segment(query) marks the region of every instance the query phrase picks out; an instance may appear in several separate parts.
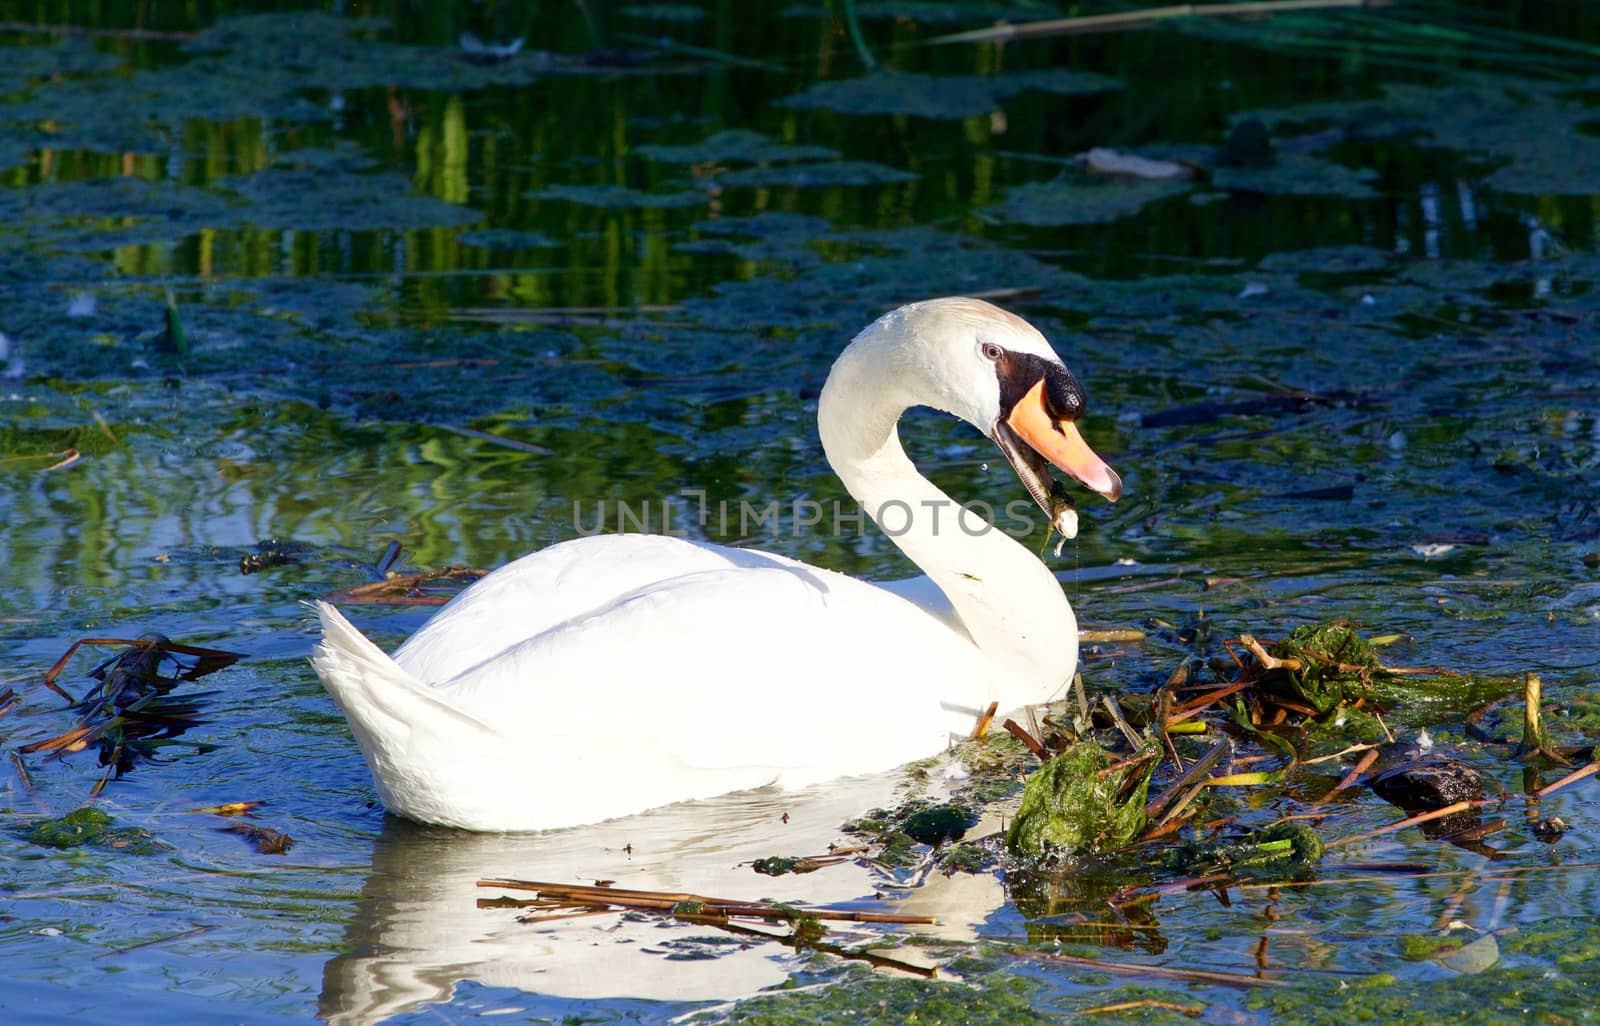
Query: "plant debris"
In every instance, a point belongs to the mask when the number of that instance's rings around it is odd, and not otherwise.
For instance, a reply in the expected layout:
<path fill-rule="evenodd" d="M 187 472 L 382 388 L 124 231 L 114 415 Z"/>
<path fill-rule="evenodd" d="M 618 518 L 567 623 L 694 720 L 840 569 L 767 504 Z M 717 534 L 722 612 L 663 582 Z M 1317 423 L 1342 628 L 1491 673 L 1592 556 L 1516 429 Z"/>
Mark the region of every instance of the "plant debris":
<path fill-rule="evenodd" d="M 739 918 L 798 923 L 804 919 L 889 924 L 934 924 L 933 917 L 862 911 L 804 907 L 769 901 L 745 901 L 715 898 L 689 893 L 623 889 L 606 886 L 582 885 L 508 879 L 486 879 L 477 881 L 479 887 L 536 892 L 533 899 L 500 898 L 479 900 L 479 907 L 495 908 L 514 907 L 535 909 L 539 912 L 523 917 L 523 922 L 540 922 L 549 917 L 541 913 L 553 913 L 556 919 L 577 912 L 636 910 L 660 913 L 697 922 L 725 921 Z"/>
<path fill-rule="evenodd" d="M 332 603 L 358 603 L 418 606 L 443 606 L 465 585 L 487 575 L 489 570 L 453 565 L 436 570 L 386 576 L 379 580 L 339 590 L 323 596 L 323 600 Z"/>
<path fill-rule="evenodd" d="M 295 842 L 289 835 L 275 829 L 239 821 L 220 828 L 224 832 L 236 833 L 253 845 L 258 853 L 268 855 L 285 855 Z"/>
<path fill-rule="evenodd" d="M 179 685 L 224 668 L 245 657 L 240 653 L 177 644 L 154 632 L 134 641 L 108 638 L 92 638 L 76 641 L 45 675 L 42 683 L 70 701 L 69 710 L 79 714 L 76 726 L 66 732 L 19 746 L 19 753 L 49 752 L 64 756 L 96 745 L 100 765 L 108 769 L 90 791 L 97 795 L 111 778 L 120 778 L 142 760 L 153 759 L 160 748 L 196 725 L 206 692 L 176 696 L 170 693 Z M 81 699 L 75 699 L 55 683 L 78 648 L 86 645 L 128 645 L 127 650 L 98 664 L 88 675 L 99 683 L 91 687 Z"/>
<path fill-rule="evenodd" d="M 868 851 L 866 846 L 831 847 L 825 855 L 797 857 L 772 856 L 755 860 L 750 864 L 756 873 L 769 876 L 780 876 L 790 874 L 804 874 L 848 861 Z"/>
<path fill-rule="evenodd" d="M 1255 878 L 1288 879 L 1301 878 L 1311 873 L 1324 856 L 1325 844 L 1314 828 L 1302 822 L 1281 822 L 1262 829 L 1224 840 L 1183 842 L 1162 852 L 1158 861 L 1164 869 L 1193 875 L 1224 876 L 1230 881 Z"/>

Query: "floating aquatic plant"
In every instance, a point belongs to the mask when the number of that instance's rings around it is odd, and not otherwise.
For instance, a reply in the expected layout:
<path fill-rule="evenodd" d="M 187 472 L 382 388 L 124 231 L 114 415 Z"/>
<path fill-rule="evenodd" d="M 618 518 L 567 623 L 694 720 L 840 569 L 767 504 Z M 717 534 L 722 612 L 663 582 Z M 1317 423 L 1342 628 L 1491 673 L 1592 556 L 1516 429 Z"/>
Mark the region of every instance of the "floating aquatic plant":
<path fill-rule="evenodd" d="M 50 848 L 67 849 L 88 846 L 139 855 L 155 854 L 169 849 L 144 828 L 115 827 L 113 817 L 102 810 L 92 807 L 83 807 L 56 818 L 39 821 L 29 826 L 23 836 L 30 843 Z"/>
<path fill-rule="evenodd" d="M 91 790 L 98 794 L 111 779 L 122 777 L 139 763 L 154 758 L 162 747 L 200 722 L 200 710 L 207 693 L 172 695 L 178 685 L 220 670 L 243 658 L 242 654 L 175 643 L 158 634 L 148 634 L 136 641 L 100 638 L 83 639 L 73 644 L 46 674 L 43 683 L 72 702 L 68 709 L 78 714 L 78 724 L 66 732 L 20 746 L 20 754 L 44 752 L 66 755 L 94 746 L 106 771 Z M 88 675 L 98 682 L 76 701 L 55 682 L 77 649 L 84 645 L 122 645 L 128 648 L 96 666 Z"/>
<path fill-rule="evenodd" d="M 735 129 L 718 132 L 698 143 L 681 145 L 648 144 L 638 147 L 636 152 L 652 160 L 676 164 L 763 164 L 838 159 L 838 151 L 826 147 L 778 142 L 764 134 L 749 130 Z"/>
<path fill-rule="evenodd" d="M 1029 778 L 1018 810 L 1006 834 L 1006 846 L 1014 855 L 1030 858 L 1108 851 L 1126 845 L 1137 837 L 1144 828 L 1146 799 L 1155 759 L 1137 759 L 1117 764 L 1106 750 L 1093 741 L 1079 741 L 1053 757 Z"/>
<path fill-rule="evenodd" d="M 1003 72 L 989 75 L 935 76 L 881 69 L 860 77 L 815 83 L 805 91 L 777 101 L 779 106 L 802 109 L 825 109 L 853 115 L 904 115 L 934 119 L 962 119 L 985 115 L 998 109 L 1002 100 L 1031 89 L 1058 95 L 1091 94 L 1121 89 L 1121 81 L 1101 74 L 1055 69 L 1030 71 Z"/>

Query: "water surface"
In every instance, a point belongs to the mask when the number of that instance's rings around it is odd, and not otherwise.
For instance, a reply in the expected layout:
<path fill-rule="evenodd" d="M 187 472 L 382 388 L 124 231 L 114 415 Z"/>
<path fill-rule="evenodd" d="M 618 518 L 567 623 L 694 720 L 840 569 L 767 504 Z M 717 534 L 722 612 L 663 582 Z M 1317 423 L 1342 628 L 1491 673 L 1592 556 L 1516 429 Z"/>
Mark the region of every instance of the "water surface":
<path fill-rule="evenodd" d="M 1110 912 L 1094 875 L 1009 891 L 996 871 L 927 875 L 854 863 L 772 880 L 740 863 L 847 842 L 840 824 L 905 793 L 901 775 L 791 795 L 757 793 L 546 837 L 474 838 L 385 819 L 348 731 L 305 662 L 315 639 L 302 601 L 359 583 L 392 540 L 415 567 L 492 566 L 579 532 L 603 502 L 692 514 L 691 488 L 717 503 L 844 499 L 814 440 L 815 395 L 838 348 L 878 312 L 930 295 L 990 293 L 1044 327 L 1091 396 L 1085 433 L 1127 481 L 1122 503 L 1081 502 L 1082 536 L 1050 559 L 1086 627 L 1140 628 L 1146 640 L 1085 650 L 1090 689 L 1148 695 L 1184 660 L 1226 659 L 1222 639 L 1345 617 L 1372 634 L 1403 634 L 1386 658 L 1489 675 L 1542 674 L 1553 700 L 1570 704 L 1600 688 L 1600 495 L 1600 358 L 1596 354 L 1596 13 L 1580 3 L 1547 4 L 1515 21 L 1475 3 L 994 45 L 909 46 L 996 17 L 989 5 L 861 4 L 866 39 L 889 68 L 867 77 L 840 23 L 819 4 L 758 11 L 737 4 L 519 8 L 214 4 L 186 8 L 0 4 L 0 330 L 6 337 L 0 404 L 0 678 L 22 701 L 0 724 L 6 752 L 72 724 L 39 677 L 78 638 L 161 634 L 248 657 L 205 681 L 204 720 L 92 800 L 163 845 L 154 855 L 30 844 L 29 824 L 91 802 L 94 753 L 0 761 L 0 1005 L 21 1021 L 104 1020 L 129 1006 L 162 1021 L 667 1021 L 689 1012 L 770 1022 L 880 1006 L 935 1021 L 990 1014 L 1021 1021 L 1142 996 L 1202 1006 L 1204 1019 L 1501 1015 L 1536 1005 L 1578 1022 L 1595 930 L 1594 782 L 1544 803 L 1574 829 L 1553 846 L 1532 837 L 1512 802 L 1487 854 L 1402 832 L 1331 853 L 1311 886 L 1166 893 L 1136 916 Z M 884 931 L 916 964 L 941 963 L 947 985 L 652 919 L 595 917 L 536 927 L 476 904 L 479 877 L 620 880 L 721 895 L 934 910 L 938 930 Z M 952 494 L 1003 503 L 1021 494 L 981 438 L 939 416 L 902 426 L 911 453 Z M 884 537 L 722 525 L 714 518 L 690 531 L 881 578 L 910 572 Z M 1291 980 L 1289 997 L 1087 971 L 1047 960 L 1061 953 Z M 1497 938 L 1500 964 L 1472 977 L 1400 955 L 1400 938 L 1455 922 Z M 1070 158 L 1098 145 L 1206 166 L 1205 180 L 1161 187 L 1085 179 Z M 1512 791 L 1524 788 L 1522 766 L 1464 736 L 1463 708 L 1397 711 Z M 294 837 L 287 855 L 265 856 L 196 808 L 261 800 L 256 820 Z M 1332 783 L 1308 771 L 1283 787 L 1234 796 L 1246 818 L 1294 814 Z M 1329 837 L 1374 829 L 1400 814 L 1361 792 L 1321 826 Z M 428 611 L 371 605 L 351 614 L 382 645 L 397 644 Z M 295 547 L 297 562 L 244 576 L 239 560 L 268 538 Z M 500 64 L 465 59 L 466 32 L 526 46 Z M 105 650 L 80 653 L 62 679 L 77 694 Z M 1349 869 L 1349 863 L 1419 864 L 1420 877 Z M 1250 157 L 1251 125 L 1269 132 L 1275 157 Z M 786 982 L 816 990 L 726 1005 Z"/>

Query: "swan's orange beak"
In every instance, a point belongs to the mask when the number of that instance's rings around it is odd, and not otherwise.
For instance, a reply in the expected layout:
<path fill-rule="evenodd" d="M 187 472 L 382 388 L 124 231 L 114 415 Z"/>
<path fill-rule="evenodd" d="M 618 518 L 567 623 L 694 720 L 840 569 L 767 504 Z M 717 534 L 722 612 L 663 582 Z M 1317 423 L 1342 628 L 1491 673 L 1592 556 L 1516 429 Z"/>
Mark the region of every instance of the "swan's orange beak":
<path fill-rule="evenodd" d="M 1007 426 L 1024 442 L 1052 464 L 1113 503 L 1121 496 L 1122 484 L 1120 478 L 1085 442 L 1072 421 L 1056 417 L 1048 410 L 1044 393 L 1046 381 L 1042 378 L 1015 403 L 1005 419 Z"/>

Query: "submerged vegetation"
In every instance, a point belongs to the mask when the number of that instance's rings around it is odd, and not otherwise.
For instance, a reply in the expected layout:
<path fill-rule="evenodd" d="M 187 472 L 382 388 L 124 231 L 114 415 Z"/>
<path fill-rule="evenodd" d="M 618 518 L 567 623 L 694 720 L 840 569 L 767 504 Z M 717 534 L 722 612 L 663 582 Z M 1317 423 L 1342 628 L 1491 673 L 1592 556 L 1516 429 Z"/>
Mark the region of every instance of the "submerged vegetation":
<path fill-rule="evenodd" d="M 1595 260 L 1599 11 L 1578 3 L 1414 2 L 1248 18 L 1151 16 L 1169 5 L 944 2 L 366 5 L 373 18 L 266 0 L 248 4 L 0 8 L 0 559 L 0 804 L 7 987 L 42 1018 L 120 1012 L 135 969 L 156 1018 L 339 1019 L 499 1013 L 515 1021 L 1106 1021 L 1582 1021 L 1597 978 L 1595 740 L 1600 736 L 1599 261 Z M 761 534 L 716 518 L 718 502 L 843 498 L 813 439 L 815 388 L 849 333 L 895 304 L 942 293 L 983 294 L 1041 324 L 1092 396 L 1083 431 L 1128 478 L 1118 506 L 1083 505 L 1081 536 L 1058 555 L 1034 536 L 1086 625 L 1081 688 L 912 771 L 898 800 L 866 799 L 802 842 L 775 806 L 708 807 L 694 844 L 673 848 L 648 819 L 566 839 L 460 838 L 382 820 L 355 747 L 306 668 L 306 598 L 358 603 L 387 649 L 482 570 L 587 527 L 574 512 L 625 503 L 695 537 L 764 547 L 874 579 L 905 572 L 887 539 L 817 528 Z M 1010 497 L 981 439 L 914 416 L 901 429 L 919 463 L 958 499 Z M 586 952 L 665 964 L 673 985 L 650 1002 L 560 995 L 557 969 L 644 987 L 653 972 L 594 972 Z M 560 874 L 562 880 L 489 898 L 477 881 Z M 760 820 L 759 843 L 723 858 L 724 836 Z M 119 648 L 100 662 L 66 651 L 76 640 Z M 621 760 L 596 710 L 595 757 Z M 739 985 L 748 951 L 777 976 Z"/>

